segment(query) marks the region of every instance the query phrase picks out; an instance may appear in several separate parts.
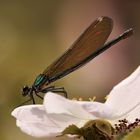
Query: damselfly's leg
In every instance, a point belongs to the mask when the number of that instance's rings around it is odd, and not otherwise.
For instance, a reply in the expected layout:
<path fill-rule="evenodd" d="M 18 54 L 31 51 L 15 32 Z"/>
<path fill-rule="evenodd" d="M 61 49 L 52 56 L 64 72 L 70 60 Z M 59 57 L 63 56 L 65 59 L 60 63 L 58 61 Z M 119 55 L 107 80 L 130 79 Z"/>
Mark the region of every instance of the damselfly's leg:
<path fill-rule="evenodd" d="M 40 92 L 44 93 L 48 93 L 46 92 L 51 91 L 56 88 L 54 87 L 56 86 L 50 86 L 48 87 L 47 87 L 41 90 Z"/>
<path fill-rule="evenodd" d="M 49 91 L 55 92 L 58 93 L 63 93 L 66 98 L 68 98 L 67 93 L 64 88 L 65 87 L 57 87 L 53 86 L 50 88 L 48 87 L 42 90 L 41 92 L 45 93 Z"/>
<path fill-rule="evenodd" d="M 38 93 L 35 93 L 35 95 L 41 99 L 43 99 L 43 96 L 42 98 L 39 94 L 38 96 Z"/>
<path fill-rule="evenodd" d="M 64 87 L 56 87 L 50 91 L 58 93 L 63 93 L 66 98 L 68 98 L 67 92 L 65 91 Z"/>
<path fill-rule="evenodd" d="M 45 93 L 55 88 L 55 86 L 50 86 L 46 88 L 41 91 L 41 92 Z M 41 99 L 43 100 L 43 97 L 37 94 L 39 93 L 35 92 L 35 95 Z"/>
<path fill-rule="evenodd" d="M 30 95 L 31 101 L 32 99 L 33 104 L 35 104 L 35 100 L 32 93 Z"/>
<path fill-rule="evenodd" d="M 45 88 L 40 92 L 44 91 L 43 93 L 45 93 L 45 91 L 47 92 L 55 88 L 55 86 L 50 86 Z"/>
<path fill-rule="evenodd" d="M 19 107 L 31 101 L 34 103 L 32 104 L 35 104 L 35 100 L 33 96 L 33 92 L 30 92 L 29 95 L 29 99 L 24 102 L 18 106 L 16 107 Z"/>
<path fill-rule="evenodd" d="M 27 100 L 21 104 L 16 107 L 19 107 L 21 106 L 24 105 L 32 100 L 32 98 L 31 98 Z"/>

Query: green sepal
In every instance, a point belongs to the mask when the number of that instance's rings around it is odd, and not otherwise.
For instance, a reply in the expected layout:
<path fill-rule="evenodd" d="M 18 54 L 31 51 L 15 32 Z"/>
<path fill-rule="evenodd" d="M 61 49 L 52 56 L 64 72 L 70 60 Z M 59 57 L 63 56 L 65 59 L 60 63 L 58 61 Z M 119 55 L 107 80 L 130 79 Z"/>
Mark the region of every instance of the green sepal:
<path fill-rule="evenodd" d="M 126 133 L 121 133 L 117 135 L 114 135 L 114 140 L 123 140 L 123 139 L 126 135 Z"/>
<path fill-rule="evenodd" d="M 131 131 L 133 132 L 129 132 L 122 140 L 140 140 L 140 126 L 137 126 L 136 128 Z"/>
<path fill-rule="evenodd" d="M 69 125 L 69 126 L 65 128 L 62 132 L 62 135 L 65 135 L 69 134 L 73 135 L 77 135 L 81 136 L 81 129 L 79 128 L 75 125 Z"/>
<path fill-rule="evenodd" d="M 80 137 L 82 136 L 85 140 L 112 140 L 111 134 L 113 133 L 113 128 L 110 123 L 104 120 L 90 120 L 92 121 L 88 121 L 83 127 L 79 128 L 75 125 L 71 125 L 64 129 L 64 131 L 63 131 L 61 136 L 69 134 L 72 135 L 76 135 Z"/>

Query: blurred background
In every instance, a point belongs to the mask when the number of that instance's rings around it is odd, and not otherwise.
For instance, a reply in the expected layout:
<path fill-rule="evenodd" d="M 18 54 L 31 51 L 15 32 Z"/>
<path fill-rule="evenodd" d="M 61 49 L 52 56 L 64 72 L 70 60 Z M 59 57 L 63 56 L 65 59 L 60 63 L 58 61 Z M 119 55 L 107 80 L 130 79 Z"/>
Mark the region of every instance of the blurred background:
<path fill-rule="evenodd" d="M 98 101 L 104 101 L 104 97 L 109 93 L 114 86 L 135 70 L 140 63 L 140 26 L 139 28 L 140 20 L 140 1 L 136 0 L 94 0 L 40 0 L 10 1 L 4 1 L 0 0 L 0 80 L 0 131 L 0 139 L 5 140 L 12 140 L 10 139 L 19 140 L 31 140 L 35 139 L 21 132 L 16 126 L 15 119 L 10 114 L 14 108 L 27 99 L 27 98 L 21 96 L 21 88 L 25 85 L 31 85 L 35 78 L 40 73 L 59 56 L 71 45 L 90 23 L 100 16 L 107 16 L 112 18 L 114 22 L 114 27 L 112 33 L 109 38 L 109 40 L 117 36 L 129 27 L 134 27 L 135 33 L 132 37 L 120 42 L 87 64 L 87 65 L 53 84 L 59 86 L 64 86 L 67 91 L 70 98 L 75 97 L 83 97 L 86 101 L 89 97 L 96 96 Z M 64 137 L 56 139 L 69 139 Z"/>

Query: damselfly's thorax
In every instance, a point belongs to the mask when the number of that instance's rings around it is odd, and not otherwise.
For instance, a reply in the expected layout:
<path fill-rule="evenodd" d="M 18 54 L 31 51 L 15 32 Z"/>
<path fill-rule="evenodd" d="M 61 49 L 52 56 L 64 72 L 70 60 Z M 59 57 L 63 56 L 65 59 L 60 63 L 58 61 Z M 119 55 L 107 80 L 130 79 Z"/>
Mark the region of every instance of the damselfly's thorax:
<path fill-rule="evenodd" d="M 33 92 L 37 93 L 41 91 L 43 88 L 43 87 L 48 85 L 49 83 L 49 81 L 45 74 L 39 74 L 35 80 L 32 86 L 32 87 L 27 86 L 27 85 L 22 88 L 22 95 L 25 96 L 33 93 Z"/>
<path fill-rule="evenodd" d="M 49 84 L 49 80 L 47 76 L 44 74 L 39 74 L 35 80 L 32 86 L 35 91 L 39 91 L 43 89 L 43 87 L 48 85 Z"/>

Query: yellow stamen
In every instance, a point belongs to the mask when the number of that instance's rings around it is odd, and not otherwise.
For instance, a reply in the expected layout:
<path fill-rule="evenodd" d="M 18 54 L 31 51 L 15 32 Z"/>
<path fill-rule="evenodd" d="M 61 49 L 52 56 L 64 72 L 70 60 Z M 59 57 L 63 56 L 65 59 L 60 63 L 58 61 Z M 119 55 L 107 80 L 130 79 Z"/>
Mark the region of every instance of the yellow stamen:
<path fill-rule="evenodd" d="M 72 97 L 72 100 L 76 100 L 77 102 L 78 99 L 74 97 L 73 99 Z"/>
<path fill-rule="evenodd" d="M 89 102 L 90 101 L 92 102 L 96 100 L 96 96 L 91 97 L 93 98 L 89 98 Z"/>
<path fill-rule="evenodd" d="M 82 101 L 83 101 L 83 99 L 81 97 L 77 100 Z"/>
<path fill-rule="evenodd" d="M 106 95 L 105 98 L 106 101 L 109 95 Z"/>

